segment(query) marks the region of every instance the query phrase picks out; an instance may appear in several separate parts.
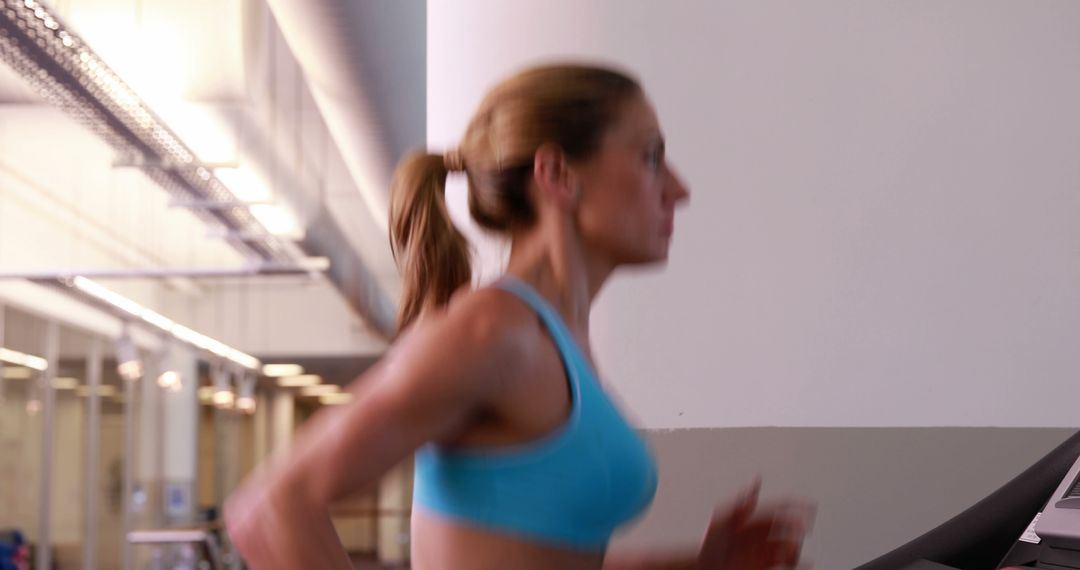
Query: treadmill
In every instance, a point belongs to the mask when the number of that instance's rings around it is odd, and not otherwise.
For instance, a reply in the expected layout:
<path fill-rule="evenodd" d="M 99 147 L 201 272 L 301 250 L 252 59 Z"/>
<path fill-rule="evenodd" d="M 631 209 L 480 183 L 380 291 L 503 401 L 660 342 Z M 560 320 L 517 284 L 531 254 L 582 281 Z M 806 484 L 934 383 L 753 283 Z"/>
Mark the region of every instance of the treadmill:
<path fill-rule="evenodd" d="M 855 570 L 1004 570 L 1009 569 L 1080 570 L 1080 432 L 1077 432 L 1025 471 L 984 499 L 943 524 L 890 552 L 860 566 Z"/>

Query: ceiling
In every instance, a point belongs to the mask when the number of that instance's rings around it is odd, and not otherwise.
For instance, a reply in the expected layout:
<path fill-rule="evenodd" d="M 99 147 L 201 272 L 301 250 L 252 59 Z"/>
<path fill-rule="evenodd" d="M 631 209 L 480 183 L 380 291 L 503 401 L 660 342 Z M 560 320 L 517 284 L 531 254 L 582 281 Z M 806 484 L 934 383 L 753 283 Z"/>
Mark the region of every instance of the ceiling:
<path fill-rule="evenodd" d="M 332 271 L 307 286 L 334 288 L 342 307 L 362 322 L 373 345 L 385 342 L 400 286 L 385 235 L 389 174 L 401 154 L 425 143 L 426 1 L 375 2 L 279 0 L 58 0 L 48 7 L 125 81 L 203 162 L 243 172 L 257 180 L 273 205 L 287 210 L 305 235 L 289 244 L 298 254 L 331 258 Z M 0 271 L 119 267 L 134 270 L 149 268 L 240 267 L 252 262 L 249 255 L 230 246 L 189 209 L 176 206 L 170 196 L 136 168 L 116 164 L 117 156 L 108 144 L 35 94 L 24 80 L 0 62 L 0 220 L 8 221 L 8 230 L 0 229 Z M 174 306 L 218 303 L 220 283 L 188 278 L 149 282 L 119 281 L 108 285 L 148 306 L 160 307 L 164 297 Z M 252 278 L 243 286 L 257 288 L 270 278 Z M 294 302 L 303 304 L 303 287 Z"/>

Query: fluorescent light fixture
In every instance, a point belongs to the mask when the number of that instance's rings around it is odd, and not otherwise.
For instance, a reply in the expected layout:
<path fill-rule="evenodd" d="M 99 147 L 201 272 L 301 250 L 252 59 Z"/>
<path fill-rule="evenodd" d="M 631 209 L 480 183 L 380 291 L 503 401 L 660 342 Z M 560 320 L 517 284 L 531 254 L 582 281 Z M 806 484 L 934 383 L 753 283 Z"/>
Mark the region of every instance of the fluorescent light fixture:
<path fill-rule="evenodd" d="M 182 387 L 182 383 L 180 374 L 177 371 L 169 370 L 162 373 L 157 380 L 157 384 L 162 388 L 171 391 L 179 391 Z"/>
<path fill-rule="evenodd" d="M 78 378 L 68 377 L 59 377 L 54 379 L 53 384 L 53 388 L 57 390 L 74 390 L 79 384 Z"/>
<path fill-rule="evenodd" d="M 174 327 L 175 323 L 171 320 L 156 312 L 149 309 L 144 308 L 139 316 L 148 323 L 161 329 L 170 330 Z"/>
<path fill-rule="evenodd" d="M 200 402 L 206 403 L 210 403 L 215 389 L 211 386 L 205 386 L 198 388 L 197 393 L 198 398 Z"/>
<path fill-rule="evenodd" d="M 116 396 L 118 392 L 116 387 L 111 385 L 98 385 L 97 395 L 104 397 L 111 397 Z M 76 388 L 76 394 L 82 397 L 88 397 L 91 393 L 90 387 L 83 385 Z"/>
<path fill-rule="evenodd" d="M 81 276 L 77 276 L 70 281 L 73 287 L 130 315 L 138 318 L 143 322 L 170 334 L 182 341 L 232 361 L 246 368 L 257 370 L 260 364 L 257 359 L 216 340 L 196 332 L 189 328 L 178 324 L 164 316 L 141 305 L 91 280 Z M 117 355 L 122 364 L 129 361 L 125 355 Z"/>
<path fill-rule="evenodd" d="M 312 374 L 304 374 L 306 375 L 287 376 L 278 378 L 277 384 L 281 387 L 306 387 L 315 386 L 321 383 L 321 376 Z"/>
<path fill-rule="evenodd" d="M 336 405 L 345 404 L 351 401 L 353 397 L 351 393 L 337 393 L 335 394 L 328 394 L 320 396 L 319 399 L 320 403 L 324 405 Z"/>
<path fill-rule="evenodd" d="M 304 373 L 303 367 L 297 364 L 266 364 L 262 366 L 262 374 L 268 377 L 298 376 Z"/>
<path fill-rule="evenodd" d="M 30 379 L 33 374 L 33 370 L 29 368 L 21 366 L 3 366 L 3 378 L 8 379 L 16 379 L 21 380 Z"/>
<path fill-rule="evenodd" d="M 93 281 L 81 276 L 76 276 L 72 281 L 73 286 L 77 289 L 109 304 L 135 317 L 142 318 L 143 308 L 140 304 Z"/>
<path fill-rule="evenodd" d="M 306 396 L 320 396 L 329 394 L 340 393 L 340 387 L 335 384 L 320 384 L 320 385 L 304 387 L 300 390 L 301 395 Z"/>
<path fill-rule="evenodd" d="M 5 348 L 0 348 L 0 360 L 13 364 L 33 369 L 39 371 L 45 371 L 48 367 L 48 363 L 44 358 Z"/>

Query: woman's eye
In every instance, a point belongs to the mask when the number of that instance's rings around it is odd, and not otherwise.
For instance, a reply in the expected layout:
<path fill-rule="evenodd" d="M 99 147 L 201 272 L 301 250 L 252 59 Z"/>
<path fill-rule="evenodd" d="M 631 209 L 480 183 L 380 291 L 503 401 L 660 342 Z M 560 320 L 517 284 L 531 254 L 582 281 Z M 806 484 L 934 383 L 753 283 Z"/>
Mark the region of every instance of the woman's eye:
<path fill-rule="evenodd" d="M 652 149 L 646 153 L 646 162 L 653 168 L 658 168 L 662 162 L 663 158 L 662 152 L 658 149 Z"/>

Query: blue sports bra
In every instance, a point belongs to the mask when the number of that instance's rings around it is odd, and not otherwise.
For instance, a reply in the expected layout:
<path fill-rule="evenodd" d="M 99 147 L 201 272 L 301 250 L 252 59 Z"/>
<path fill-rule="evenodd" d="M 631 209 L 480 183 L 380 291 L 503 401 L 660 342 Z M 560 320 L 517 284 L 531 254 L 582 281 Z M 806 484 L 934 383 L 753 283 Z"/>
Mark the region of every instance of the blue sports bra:
<path fill-rule="evenodd" d="M 539 542 L 581 550 L 603 551 L 615 529 L 639 516 L 653 500 L 657 484 L 656 462 L 649 448 L 604 393 L 593 372 L 558 313 L 527 283 L 506 275 L 494 285 L 518 296 L 539 314 L 556 343 L 571 386 L 572 408 L 569 419 L 554 431 L 527 443 L 478 448 L 448 448 L 431 441 L 416 452 L 413 505 L 474 525 L 516 535 Z"/>

